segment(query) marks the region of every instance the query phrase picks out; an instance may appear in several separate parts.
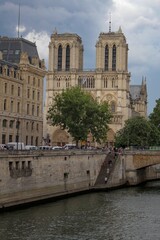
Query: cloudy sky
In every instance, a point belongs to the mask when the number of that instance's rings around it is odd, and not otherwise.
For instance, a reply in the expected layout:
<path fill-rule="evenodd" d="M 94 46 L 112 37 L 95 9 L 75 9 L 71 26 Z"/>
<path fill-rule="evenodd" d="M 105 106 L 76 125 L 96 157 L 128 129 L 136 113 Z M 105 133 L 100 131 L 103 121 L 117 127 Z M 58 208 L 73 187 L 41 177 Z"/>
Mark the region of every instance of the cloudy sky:
<path fill-rule="evenodd" d="M 109 26 L 109 17 L 111 12 L 112 26 L 112 31 L 117 31 L 120 25 L 127 39 L 129 47 L 129 72 L 131 72 L 131 84 L 141 84 L 142 77 L 146 77 L 148 94 L 148 114 L 152 112 L 155 105 L 155 101 L 160 98 L 160 13 L 160 0 L 79 0 L 0 0 L 0 36 L 18 37 L 17 31 L 19 2 L 21 4 L 20 31 L 20 35 L 36 43 L 40 57 L 45 59 L 47 65 L 48 61 L 48 45 L 50 40 L 50 36 L 56 28 L 58 33 L 62 33 L 66 32 L 77 33 L 82 39 L 84 47 L 84 69 L 91 69 L 95 68 L 95 45 L 100 32 L 108 32 Z"/>

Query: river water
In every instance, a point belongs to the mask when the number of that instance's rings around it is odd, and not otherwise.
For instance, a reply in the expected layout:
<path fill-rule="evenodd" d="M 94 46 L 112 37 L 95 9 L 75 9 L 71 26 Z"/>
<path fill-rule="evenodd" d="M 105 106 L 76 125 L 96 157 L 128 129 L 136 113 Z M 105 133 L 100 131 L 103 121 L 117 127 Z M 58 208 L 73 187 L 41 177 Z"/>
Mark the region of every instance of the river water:
<path fill-rule="evenodd" d="M 57 201 L 25 209 L 2 213 L 0 215 L 0 240 L 80 240 L 160 240 L 160 182 L 153 182 L 139 187 L 127 188 L 106 192 L 91 193 Z"/>

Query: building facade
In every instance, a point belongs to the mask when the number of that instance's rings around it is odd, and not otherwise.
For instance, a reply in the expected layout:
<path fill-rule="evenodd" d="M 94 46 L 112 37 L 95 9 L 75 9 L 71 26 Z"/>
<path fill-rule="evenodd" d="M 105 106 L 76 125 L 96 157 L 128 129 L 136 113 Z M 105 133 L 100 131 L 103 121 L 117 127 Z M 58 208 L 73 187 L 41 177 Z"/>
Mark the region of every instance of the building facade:
<path fill-rule="evenodd" d="M 1 37 L 0 40 L 0 144 L 5 144 L 9 142 L 24 142 L 24 144 L 39 145 L 42 143 L 43 133 L 43 80 L 46 72 L 45 69 L 44 60 L 40 60 L 38 54 L 37 49 L 35 44 L 22 38 L 15 38 Z"/>
<path fill-rule="evenodd" d="M 110 106 L 113 116 L 111 124 L 109 126 L 110 129 L 108 133 L 106 145 L 113 145 L 116 132 L 124 126 L 125 121 L 135 114 L 145 116 L 147 115 L 147 96 L 146 81 L 142 81 L 142 84 L 135 87 L 130 85 L 130 72 L 128 72 L 128 45 L 125 37 L 120 27 L 117 32 L 100 33 L 96 45 L 96 66 L 94 70 L 88 71 L 83 70 L 83 51 L 84 51 L 81 37 L 76 34 L 67 33 L 59 34 L 55 31 L 51 36 L 51 39 L 49 45 L 49 67 L 47 75 L 46 94 L 44 124 L 44 135 L 51 143 L 51 145 L 62 145 L 69 142 L 73 142 L 71 136 L 65 131 L 63 131 L 57 127 L 53 127 L 46 120 L 47 111 L 52 103 L 52 97 L 57 93 L 61 93 L 63 89 L 78 85 L 82 87 L 85 91 L 89 91 L 99 102 L 107 100 Z"/>

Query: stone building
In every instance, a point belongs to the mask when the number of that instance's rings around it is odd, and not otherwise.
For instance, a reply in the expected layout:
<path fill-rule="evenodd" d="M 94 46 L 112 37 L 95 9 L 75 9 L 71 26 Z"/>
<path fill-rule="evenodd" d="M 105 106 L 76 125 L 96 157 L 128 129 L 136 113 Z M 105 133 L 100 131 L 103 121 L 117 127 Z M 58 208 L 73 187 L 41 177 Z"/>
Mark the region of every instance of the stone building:
<path fill-rule="evenodd" d="M 141 85 L 136 86 L 130 85 L 130 73 L 128 70 L 128 45 L 125 37 L 120 27 L 117 32 L 112 32 L 112 31 L 100 33 L 96 45 L 96 66 L 94 70 L 87 71 L 83 69 L 83 51 L 84 51 L 81 37 L 76 34 L 68 33 L 58 34 L 56 30 L 51 36 L 49 47 L 49 67 L 47 75 L 45 108 L 44 125 L 44 135 L 46 139 L 50 139 L 52 145 L 56 144 L 61 145 L 72 141 L 72 139 L 67 132 L 63 131 L 57 127 L 50 126 L 49 122 L 46 121 L 46 115 L 52 100 L 53 95 L 57 93 L 61 93 L 62 90 L 70 87 L 78 85 L 82 87 L 100 101 L 108 100 L 113 116 L 112 123 L 109 125 L 110 129 L 107 138 L 107 145 L 113 145 L 115 133 L 124 126 L 125 121 L 136 114 L 138 115 L 147 116 L 147 96 L 146 81 L 143 80 Z"/>
<path fill-rule="evenodd" d="M 22 38 L 16 38 L 0 37 L 0 143 L 5 144 L 9 142 L 23 142 L 26 144 L 39 145 L 42 143 L 43 133 L 43 80 L 46 72 L 45 69 L 44 60 L 40 60 L 38 54 L 37 49 L 35 44 Z"/>

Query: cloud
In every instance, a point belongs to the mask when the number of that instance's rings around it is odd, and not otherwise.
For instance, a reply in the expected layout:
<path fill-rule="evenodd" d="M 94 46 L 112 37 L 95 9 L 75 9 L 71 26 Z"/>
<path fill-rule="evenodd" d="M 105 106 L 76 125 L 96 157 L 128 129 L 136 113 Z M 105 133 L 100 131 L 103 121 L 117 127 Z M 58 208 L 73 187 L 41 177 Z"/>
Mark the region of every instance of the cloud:
<path fill-rule="evenodd" d="M 142 76 L 146 76 L 147 80 L 149 101 L 149 113 L 155 105 L 155 99 L 159 98 L 160 95 L 157 89 L 160 89 L 159 73 L 160 53 L 160 30 L 159 0 L 107 0 L 68 0 L 51 0 L 21 0 L 21 14 L 20 25 L 23 26 L 23 35 L 28 39 L 36 42 L 37 47 L 40 57 L 45 59 L 47 66 L 48 64 L 48 46 L 50 39 L 50 37 L 56 26 L 58 33 L 70 32 L 78 34 L 82 39 L 84 47 L 84 68 L 95 68 L 96 54 L 95 45 L 100 32 L 108 32 L 109 26 L 109 14 L 111 11 L 112 21 L 112 31 L 117 31 L 120 25 L 126 37 L 129 48 L 129 70 L 131 73 L 131 84 L 140 84 L 141 82 Z M 19 0 L 0 0 L 0 11 L 1 35 L 5 35 L 13 37 L 17 36 L 16 28 L 18 19 Z"/>
<path fill-rule="evenodd" d="M 47 32 L 44 31 L 40 32 L 36 32 L 36 30 L 33 30 L 33 31 L 29 33 L 25 36 L 23 37 L 26 39 L 36 43 L 36 44 L 38 51 L 40 59 L 45 59 L 45 62 L 47 66 L 48 64 L 48 47 L 50 39 L 50 37 Z"/>

